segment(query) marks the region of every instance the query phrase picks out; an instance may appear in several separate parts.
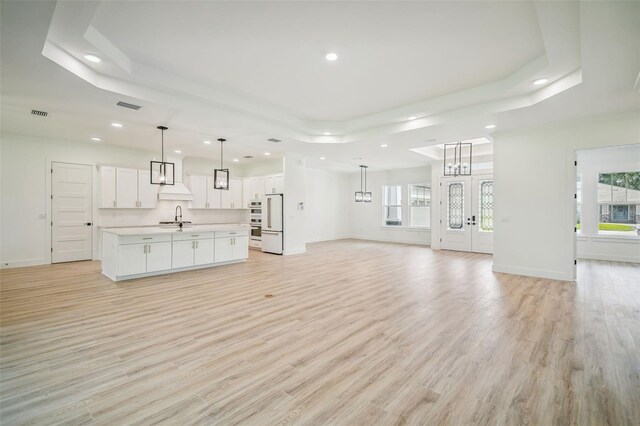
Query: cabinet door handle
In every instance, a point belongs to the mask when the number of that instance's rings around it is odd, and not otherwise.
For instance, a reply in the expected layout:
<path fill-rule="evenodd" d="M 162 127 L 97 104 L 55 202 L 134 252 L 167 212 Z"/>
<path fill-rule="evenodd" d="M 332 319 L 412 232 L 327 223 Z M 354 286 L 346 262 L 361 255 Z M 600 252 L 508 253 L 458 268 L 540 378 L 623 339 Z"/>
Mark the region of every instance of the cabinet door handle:
<path fill-rule="evenodd" d="M 151 246 L 152 245 L 148 244 L 147 243 L 148 249 L 147 253 L 150 253 L 151 251 Z"/>
<path fill-rule="evenodd" d="M 116 202 L 114 199 L 113 203 L 113 207 L 116 207 Z"/>
<path fill-rule="evenodd" d="M 154 238 L 152 237 L 144 237 L 141 239 L 146 240 L 151 240 Z"/>
<path fill-rule="evenodd" d="M 196 249 L 200 246 L 199 245 L 198 241 L 195 241 L 195 247 Z"/>
<path fill-rule="evenodd" d="M 143 251 L 146 255 L 147 251 L 147 244 L 145 244 L 143 248 L 144 249 Z"/>

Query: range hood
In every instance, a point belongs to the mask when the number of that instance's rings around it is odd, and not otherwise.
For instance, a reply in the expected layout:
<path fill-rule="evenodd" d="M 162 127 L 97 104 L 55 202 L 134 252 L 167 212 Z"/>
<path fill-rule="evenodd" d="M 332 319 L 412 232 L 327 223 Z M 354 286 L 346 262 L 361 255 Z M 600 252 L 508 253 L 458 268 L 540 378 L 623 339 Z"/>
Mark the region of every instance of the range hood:
<path fill-rule="evenodd" d="M 190 190 L 183 184 L 182 162 L 182 158 L 167 156 L 166 162 L 174 163 L 175 173 L 175 185 L 164 185 L 160 187 L 158 194 L 158 199 L 161 200 L 188 201 L 192 201 L 194 197 Z"/>

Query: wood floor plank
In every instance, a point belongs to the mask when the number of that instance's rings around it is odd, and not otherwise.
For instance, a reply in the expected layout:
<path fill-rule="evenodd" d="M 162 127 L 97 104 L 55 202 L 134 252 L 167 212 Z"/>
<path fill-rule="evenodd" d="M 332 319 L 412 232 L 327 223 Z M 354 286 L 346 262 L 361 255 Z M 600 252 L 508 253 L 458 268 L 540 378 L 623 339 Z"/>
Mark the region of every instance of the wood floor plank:
<path fill-rule="evenodd" d="M 474 424 L 509 425 L 513 424 L 640 425 L 640 265 L 597 261 L 580 261 L 578 281 L 573 283 L 492 273 L 490 255 L 431 250 L 427 247 L 351 240 L 310 244 L 305 255 L 277 256 L 253 252 L 246 263 L 115 283 L 101 275 L 99 261 L 0 270 L 0 424 L 210 424 L 273 425 Z"/>

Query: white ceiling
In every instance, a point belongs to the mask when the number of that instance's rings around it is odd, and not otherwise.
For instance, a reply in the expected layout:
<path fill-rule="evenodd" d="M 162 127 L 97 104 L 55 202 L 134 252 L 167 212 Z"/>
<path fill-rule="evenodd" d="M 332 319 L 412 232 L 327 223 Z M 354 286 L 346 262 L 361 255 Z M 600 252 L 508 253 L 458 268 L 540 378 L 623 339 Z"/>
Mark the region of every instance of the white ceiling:
<path fill-rule="evenodd" d="M 155 151 L 159 143 L 158 123 L 170 127 L 164 138 L 170 149 L 182 149 L 183 155 L 216 158 L 219 151 L 214 139 L 226 136 L 225 157 L 263 156 L 266 150 L 276 157 L 288 151 L 303 154 L 319 167 L 349 170 L 364 161 L 374 168 L 413 167 L 430 160 L 408 149 L 458 140 L 489 136 L 494 132 L 607 113 L 640 110 L 640 94 L 632 89 L 640 69 L 640 5 L 634 2 L 382 2 L 11 2 L 1 2 L 2 132 L 89 143 L 90 136 L 100 136 L 105 143 Z M 140 111 L 125 110 L 114 105 L 121 100 L 144 106 Z M 93 52 L 104 59 L 101 64 L 89 64 L 82 55 Z M 40 118 L 29 115 L 31 108 L 47 110 L 50 117 Z M 333 63 L 323 59 L 327 52 L 336 52 L 340 58 Z M 531 84 L 539 76 L 550 79 L 541 88 Z M 122 130 L 109 127 L 112 120 L 126 124 Z M 284 141 L 278 145 L 265 141 L 272 136 Z M 498 125 L 494 131 L 483 128 L 489 122 Z M 409 115 L 420 117 L 408 122 Z"/>

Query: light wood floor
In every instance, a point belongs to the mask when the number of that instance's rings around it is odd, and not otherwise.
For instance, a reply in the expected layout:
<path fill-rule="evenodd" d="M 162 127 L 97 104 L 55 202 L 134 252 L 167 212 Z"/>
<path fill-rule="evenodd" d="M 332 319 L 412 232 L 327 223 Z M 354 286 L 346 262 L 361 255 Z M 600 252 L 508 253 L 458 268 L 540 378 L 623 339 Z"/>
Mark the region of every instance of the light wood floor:
<path fill-rule="evenodd" d="M 629 264 L 583 262 L 578 284 L 491 273 L 491 256 L 433 251 L 422 247 L 348 240 L 310 245 L 307 255 L 283 257 L 253 252 L 248 263 L 118 283 L 101 276 L 99 262 L 84 262 L 1 271 L 1 424 L 8 425 L 28 423 L 41 424 L 229 424 L 267 425 L 312 424 L 448 424 L 615 425 L 640 424 L 640 267 Z"/>

